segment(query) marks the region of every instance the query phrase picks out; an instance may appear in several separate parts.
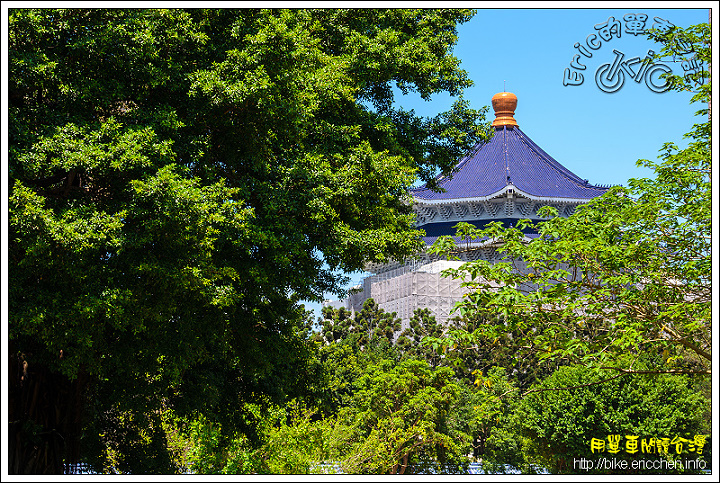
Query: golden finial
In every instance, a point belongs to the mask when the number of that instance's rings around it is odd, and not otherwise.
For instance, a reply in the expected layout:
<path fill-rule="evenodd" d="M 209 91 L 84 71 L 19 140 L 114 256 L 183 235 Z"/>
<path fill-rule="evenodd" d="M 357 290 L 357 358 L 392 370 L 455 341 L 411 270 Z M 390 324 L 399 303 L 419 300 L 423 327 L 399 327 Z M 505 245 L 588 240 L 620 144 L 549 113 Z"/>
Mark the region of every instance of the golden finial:
<path fill-rule="evenodd" d="M 518 125 L 513 116 L 517 105 L 517 98 L 515 94 L 508 92 L 502 92 L 493 96 L 492 100 L 492 104 L 496 117 L 492 124 L 493 127 L 508 126 L 516 126 Z"/>

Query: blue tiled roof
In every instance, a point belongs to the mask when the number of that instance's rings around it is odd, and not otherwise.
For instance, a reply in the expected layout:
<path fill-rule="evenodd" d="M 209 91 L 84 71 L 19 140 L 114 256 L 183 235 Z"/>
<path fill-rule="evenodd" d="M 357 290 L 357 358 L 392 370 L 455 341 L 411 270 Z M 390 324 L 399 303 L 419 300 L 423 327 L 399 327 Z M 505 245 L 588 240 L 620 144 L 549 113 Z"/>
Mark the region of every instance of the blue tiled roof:
<path fill-rule="evenodd" d="M 446 200 L 485 197 L 502 190 L 509 184 L 530 195 L 545 198 L 591 199 L 604 193 L 609 188 L 590 184 L 567 169 L 546 153 L 516 126 L 497 127 L 493 138 L 487 143 L 476 146 L 472 153 L 460 161 L 454 174 L 440 179 L 438 184 L 447 191 L 438 193 L 424 187 L 414 189 L 409 192 L 418 200 Z"/>

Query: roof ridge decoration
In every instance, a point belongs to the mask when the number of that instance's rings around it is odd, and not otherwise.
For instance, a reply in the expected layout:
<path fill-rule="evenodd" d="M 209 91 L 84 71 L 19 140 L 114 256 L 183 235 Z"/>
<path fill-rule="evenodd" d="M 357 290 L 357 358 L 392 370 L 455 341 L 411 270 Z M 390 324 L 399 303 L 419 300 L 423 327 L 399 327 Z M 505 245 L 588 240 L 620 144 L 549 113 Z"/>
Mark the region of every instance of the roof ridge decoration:
<path fill-rule="evenodd" d="M 509 156 L 507 144 L 507 139 L 506 134 L 507 132 L 506 125 L 502 125 L 503 137 L 503 154 L 505 163 L 506 175 L 506 185 L 511 184 L 510 179 L 511 181 L 509 161 Z"/>

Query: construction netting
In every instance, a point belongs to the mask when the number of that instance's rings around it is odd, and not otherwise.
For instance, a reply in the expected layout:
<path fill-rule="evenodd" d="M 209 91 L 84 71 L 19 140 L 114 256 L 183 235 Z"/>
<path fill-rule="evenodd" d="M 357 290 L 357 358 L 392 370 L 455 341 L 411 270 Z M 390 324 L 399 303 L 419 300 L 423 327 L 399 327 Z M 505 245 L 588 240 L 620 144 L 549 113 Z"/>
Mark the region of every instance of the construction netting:
<path fill-rule="evenodd" d="M 407 328 L 414 311 L 419 308 L 428 308 L 439 322 L 446 321 L 456 303 L 462 299 L 466 292 L 465 288 L 461 287 L 462 281 L 448 277 L 444 277 L 441 273 L 444 269 L 458 266 L 463 262 L 453 261 L 437 261 L 421 266 L 407 266 L 365 278 L 362 292 L 352 295 L 348 301 L 348 307 L 357 311 L 362 308 L 362 303 L 368 298 L 372 297 L 385 312 L 395 312 L 397 317 L 402 319 L 402 329 Z"/>

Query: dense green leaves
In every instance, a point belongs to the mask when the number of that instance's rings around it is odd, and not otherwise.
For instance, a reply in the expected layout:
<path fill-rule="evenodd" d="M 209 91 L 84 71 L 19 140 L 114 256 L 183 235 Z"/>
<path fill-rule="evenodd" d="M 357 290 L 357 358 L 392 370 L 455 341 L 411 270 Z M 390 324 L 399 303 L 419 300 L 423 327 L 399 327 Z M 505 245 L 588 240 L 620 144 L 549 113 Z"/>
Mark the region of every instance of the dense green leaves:
<path fill-rule="evenodd" d="M 427 337 L 441 337 L 444 331 L 444 327 L 436 321 L 435 317 L 431 313 L 429 309 L 417 309 L 409 321 L 409 327 L 401 332 L 398 336 L 396 342 L 398 349 L 402 351 L 405 356 L 414 357 L 428 361 L 430 365 L 434 367 L 440 364 L 440 355 L 437 349 L 437 345 L 425 344 L 423 340 Z"/>
<path fill-rule="evenodd" d="M 522 435 L 529 439 L 529 445 L 538 457 L 536 461 L 553 473 L 578 473 L 579 468 L 577 462 L 581 457 L 597 461 L 599 456 L 613 456 L 618 460 L 632 461 L 641 458 L 651 459 L 666 458 L 670 460 L 681 457 L 673 446 L 664 454 L 658 449 L 659 443 L 650 450 L 642 451 L 641 442 L 660 441 L 666 438 L 668 442 L 682 438 L 693 442 L 696 436 L 707 438 L 709 428 L 699 416 L 707 409 L 709 400 L 693 386 L 687 376 L 669 375 L 631 375 L 598 384 L 600 377 L 583 366 L 562 367 L 550 376 L 520 403 L 514 417 Z M 619 452 L 609 452 L 612 435 L 620 436 Z M 686 443 L 684 459 L 703 458 L 702 453 L 690 453 Z M 592 473 L 612 473 L 609 468 L 595 467 Z M 637 450 L 627 443 L 634 435 L 638 438 Z M 592 446 L 592 439 L 605 442 L 603 446 Z M 652 471 L 636 469 L 632 472 L 647 474 Z M 705 459 L 709 452 L 704 448 Z M 663 474 L 669 471 L 656 471 Z"/>
<path fill-rule="evenodd" d="M 224 439 L 242 430 L 253 440 L 255 420 L 243 407 L 268 398 L 277 402 L 308 390 L 311 364 L 299 331 L 305 321 L 299 299 L 320 300 L 325 292 L 340 292 L 344 280 L 337 269 L 353 271 L 366 263 L 411 255 L 420 245 L 405 196 L 418 176 L 429 180 L 436 171 L 450 172 L 459 154 L 483 138 L 483 114 L 459 99 L 450 113 L 427 119 L 393 108 L 394 89 L 419 92 L 425 98 L 444 90 L 459 96 L 471 83 L 452 54 L 457 24 L 468 20 L 473 12 L 461 10 L 79 9 L 14 9 L 9 12 L 9 273 L 10 336 L 15 356 L 32 371 L 44 367 L 69 377 L 86 398 L 87 439 L 81 459 L 96 467 L 121 471 L 169 471 L 168 458 L 151 455 L 166 446 L 141 432 L 143 425 L 159 429 L 159 408 L 172 407 L 178 418 L 201 414 L 222 429 Z M 16 407 L 11 417 L 18 428 L 37 409 Z M 130 452 L 134 440 L 144 452 Z"/>
<path fill-rule="evenodd" d="M 447 368 L 433 369 L 424 361 L 410 359 L 396 364 L 388 359 L 368 367 L 358 382 L 353 405 L 342 412 L 342 416 L 350 421 L 351 448 L 343 465 L 345 471 L 353 473 L 382 473 L 403 474 L 410 465 L 418 471 L 453 462 L 456 466 L 463 466 L 462 450 L 471 437 L 450 420 L 452 408 L 457 405 L 460 387 L 453 379 L 453 372 Z"/>
<path fill-rule="evenodd" d="M 546 377 L 526 366 L 503 360 L 503 352 L 494 359 L 484 351 L 468 350 L 459 357 L 454 350 L 440 356 L 426 347 L 413 345 L 406 334 L 394 345 L 372 344 L 367 323 L 362 330 L 352 324 L 373 315 L 380 321 L 386 315 L 371 300 L 361 314 L 326 307 L 319 332 L 308 331 L 304 337 L 316 356 L 312 375 L 315 385 L 306 396 L 282 406 L 265 403 L 245 404 L 246 417 L 256 418 L 259 445 L 254 445 L 244 433 L 223 445 L 220 428 L 205 419 L 186 421 L 171 418 L 164 427 L 178 465 L 198 473 L 349 474 L 442 474 L 467 472 L 469 461 L 480 462 L 483 473 L 587 473 L 589 468 L 576 465 L 580 458 L 597 460 L 602 456 L 592 449 L 591 440 L 608 441 L 608 436 L 621 435 L 623 453 L 617 457 L 631 464 L 641 459 L 671 461 L 678 455 L 657 453 L 657 442 L 671 441 L 676 437 L 705 443 L 702 454 L 684 456 L 708 462 L 711 454 L 709 382 L 676 375 L 597 373 L 592 368 L 565 365 Z M 653 453 L 625 453 L 625 435 L 642 437 L 653 444 Z M 434 318 L 423 311 L 416 311 L 411 334 L 436 325 Z M 465 364 L 487 368 L 468 374 L 457 369 Z M 643 371 L 657 363 L 646 359 L 634 367 Z M 357 343 L 364 332 L 366 344 Z M 592 473 L 608 472 L 594 467 Z"/>

